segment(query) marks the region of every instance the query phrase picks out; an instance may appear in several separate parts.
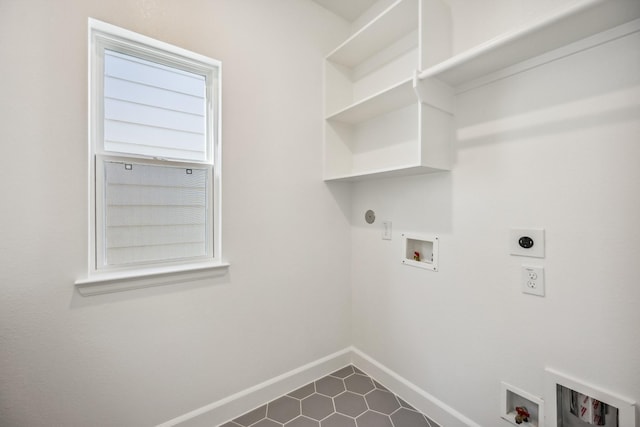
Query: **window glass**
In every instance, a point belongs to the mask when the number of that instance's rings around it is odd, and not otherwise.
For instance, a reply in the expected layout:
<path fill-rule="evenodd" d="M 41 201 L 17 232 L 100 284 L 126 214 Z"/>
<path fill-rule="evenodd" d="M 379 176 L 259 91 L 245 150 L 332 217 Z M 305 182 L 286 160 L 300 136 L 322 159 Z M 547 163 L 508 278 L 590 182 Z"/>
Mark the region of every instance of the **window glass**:
<path fill-rule="evenodd" d="M 104 60 L 104 150 L 114 152 L 184 160 L 203 161 L 207 160 L 206 117 L 206 82 L 204 76 L 159 64 L 139 58 L 105 49 Z"/>
<path fill-rule="evenodd" d="M 208 174 L 206 168 L 200 169 L 160 166 L 135 163 L 105 162 L 105 199 L 104 203 L 106 260 L 106 265 L 115 265 L 199 257 L 207 256 L 207 184 Z"/>

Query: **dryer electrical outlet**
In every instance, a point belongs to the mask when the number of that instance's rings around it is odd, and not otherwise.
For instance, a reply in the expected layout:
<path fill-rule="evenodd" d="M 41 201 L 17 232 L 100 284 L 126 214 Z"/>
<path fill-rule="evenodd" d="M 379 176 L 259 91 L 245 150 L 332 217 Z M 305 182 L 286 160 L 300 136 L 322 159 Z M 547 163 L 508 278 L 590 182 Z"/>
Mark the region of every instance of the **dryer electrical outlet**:
<path fill-rule="evenodd" d="M 544 229 L 511 229 L 509 233 L 509 246 L 511 255 L 526 256 L 540 258 L 544 258 L 545 254 L 545 246 Z"/>

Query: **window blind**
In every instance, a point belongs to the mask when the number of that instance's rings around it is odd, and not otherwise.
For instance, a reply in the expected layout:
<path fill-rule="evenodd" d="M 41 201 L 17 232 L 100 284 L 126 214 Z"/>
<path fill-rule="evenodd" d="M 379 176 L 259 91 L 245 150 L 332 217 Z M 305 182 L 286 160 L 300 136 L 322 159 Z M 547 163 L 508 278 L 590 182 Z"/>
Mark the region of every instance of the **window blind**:
<path fill-rule="evenodd" d="M 105 260 L 107 265 L 116 265 L 164 260 L 175 260 L 206 255 L 206 235 L 207 196 L 206 191 L 208 175 L 208 169 L 191 169 L 143 164 L 127 164 L 118 162 L 104 161 L 105 185 Z"/>
<path fill-rule="evenodd" d="M 156 63 L 144 59 L 105 49 L 104 54 L 104 150 L 113 152 L 192 161 L 206 161 L 208 156 L 206 133 L 206 81 L 205 76 Z"/>

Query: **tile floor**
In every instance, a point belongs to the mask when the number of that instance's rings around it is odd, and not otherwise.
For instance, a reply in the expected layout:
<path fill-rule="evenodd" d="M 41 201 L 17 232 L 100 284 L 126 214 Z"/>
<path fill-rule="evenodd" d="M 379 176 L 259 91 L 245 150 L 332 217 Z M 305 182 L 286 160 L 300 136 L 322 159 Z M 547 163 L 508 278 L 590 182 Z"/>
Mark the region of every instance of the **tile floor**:
<path fill-rule="evenodd" d="M 440 427 L 437 423 L 422 414 L 377 382 L 355 367 L 350 365 L 275 400 L 222 425 L 221 427 Z"/>

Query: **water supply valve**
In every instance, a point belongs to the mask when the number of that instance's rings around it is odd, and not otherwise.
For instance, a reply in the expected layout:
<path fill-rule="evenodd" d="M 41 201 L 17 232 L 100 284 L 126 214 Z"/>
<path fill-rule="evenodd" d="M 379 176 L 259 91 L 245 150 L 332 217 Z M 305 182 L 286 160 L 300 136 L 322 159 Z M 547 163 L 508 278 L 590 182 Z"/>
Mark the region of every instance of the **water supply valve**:
<path fill-rule="evenodd" d="M 515 417 L 515 420 L 516 424 L 520 424 L 523 422 L 528 422 L 529 420 L 530 415 L 526 408 L 527 407 L 521 406 L 520 407 L 516 407 L 515 409 L 517 413 Z"/>

